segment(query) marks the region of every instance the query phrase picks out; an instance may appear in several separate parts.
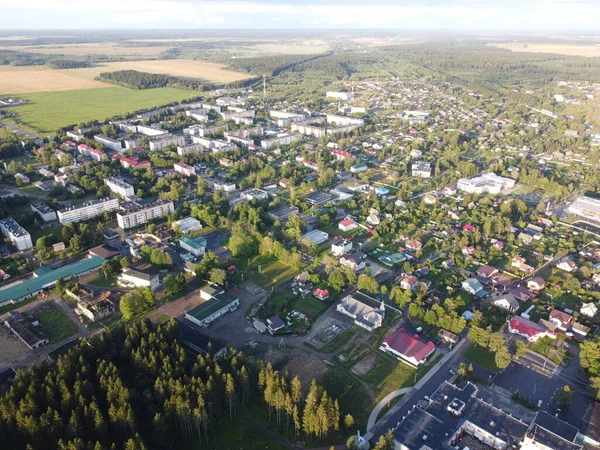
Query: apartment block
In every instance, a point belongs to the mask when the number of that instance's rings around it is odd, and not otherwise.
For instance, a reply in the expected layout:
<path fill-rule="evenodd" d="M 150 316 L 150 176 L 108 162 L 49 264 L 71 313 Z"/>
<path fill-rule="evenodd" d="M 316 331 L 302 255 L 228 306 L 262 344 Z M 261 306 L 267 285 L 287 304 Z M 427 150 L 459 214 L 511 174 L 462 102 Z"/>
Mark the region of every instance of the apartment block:
<path fill-rule="evenodd" d="M 114 193 L 123 198 L 128 198 L 134 196 L 134 188 L 132 185 L 114 177 L 111 177 L 104 179 L 104 184 Z"/>
<path fill-rule="evenodd" d="M 16 250 L 22 251 L 33 247 L 31 237 L 29 233 L 22 227 L 12 218 L 7 218 L 0 221 L 0 230 L 5 237 L 9 239 L 13 245 L 18 249 Z"/>
<path fill-rule="evenodd" d="M 145 204 L 140 204 L 133 202 L 122 205 L 122 210 L 117 215 L 117 221 L 120 228 L 127 229 L 146 223 L 151 220 L 174 212 L 174 205 L 172 201 L 161 199 L 159 199 L 153 202 Z"/>
<path fill-rule="evenodd" d="M 66 208 L 58 211 L 57 215 L 60 223 L 63 224 L 82 221 L 90 219 L 106 212 L 111 212 L 116 210 L 120 207 L 117 198 L 107 198 L 92 200 L 79 205 Z"/>

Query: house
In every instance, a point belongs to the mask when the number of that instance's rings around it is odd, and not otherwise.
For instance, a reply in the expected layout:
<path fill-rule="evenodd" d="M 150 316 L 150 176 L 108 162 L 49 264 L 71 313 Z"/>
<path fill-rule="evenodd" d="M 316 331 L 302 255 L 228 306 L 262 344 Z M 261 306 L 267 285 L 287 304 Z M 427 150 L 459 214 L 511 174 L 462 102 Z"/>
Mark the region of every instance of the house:
<path fill-rule="evenodd" d="M 570 328 L 573 321 L 573 317 L 571 315 L 561 311 L 555 309 L 550 312 L 549 317 L 549 321 L 556 324 L 557 328 L 562 331 L 566 331 Z"/>
<path fill-rule="evenodd" d="M 118 284 L 124 286 L 145 287 L 149 287 L 153 290 L 157 289 L 160 283 L 158 274 L 152 274 L 142 271 L 137 270 L 130 268 L 125 268 L 122 273 L 118 278 Z"/>
<path fill-rule="evenodd" d="M 529 234 L 522 232 L 518 235 L 518 239 L 524 244 L 527 245 L 531 245 L 533 242 L 533 236 L 532 236 Z"/>
<path fill-rule="evenodd" d="M 84 299 L 79 299 L 75 309 L 75 313 L 80 316 L 84 316 L 91 321 L 94 322 L 98 321 L 110 315 L 114 310 L 114 305 L 110 298 L 112 293 L 109 290 L 96 297 L 92 297 Z"/>
<path fill-rule="evenodd" d="M 270 219 L 276 222 L 283 222 L 293 215 L 297 215 L 299 213 L 299 209 L 295 206 L 289 206 L 285 205 L 278 208 L 267 213 Z"/>
<path fill-rule="evenodd" d="M 443 329 L 440 329 L 437 336 L 442 341 L 452 344 L 456 344 L 459 340 L 459 336 L 456 334 Z"/>
<path fill-rule="evenodd" d="M 520 316 L 515 316 L 508 322 L 508 331 L 511 333 L 520 335 L 526 338 L 530 342 L 535 342 L 539 339 L 545 337 L 556 338 L 556 334 L 544 326 L 535 323 Z"/>
<path fill-rule="evenodd" d="M 369 225 L 374 226 L 379 225 L 380 221 L 378 214 L 371 212 L 367 218 L 366 220 Z"/>
<path fill-rule="evenodd" d="M 349 295 L 340 301 L 336 308 L 337 311 L 354 319 L 355 324 L 369 331 L 371 331 L 382 326 L 385 315 L 385 305 L 382 300 L 380 307 L 376 308 L 371 306 L 366 303 L 367 302 L 371 303 L 377 301 L 376 300 L 366 295 L 356 291 L 354 294 Z"/>
<path fill-rule="evenodd" d="M 200 288 L 200 297 L 202 303 L 188 311 L 186 311 L 184 317 L 198 326 L 205 327 L 226 313 L 235 311 L 239 305 L 239 299 L 225 294 L 224 290 L 218 287 L 211 285 L 206 285 Z"/>
<path fill-rule="evenodd" d="M 582 337 L 584 337 L 588 335 L 590 331 L 590 328 L 579 323 L 576 322 L 572 324 L 571 330 L 575 333 L 576 333 Z"/>
<path fill-rule="evenodd" d="M 190 217 L 172 222 L 172 228 L 178 228 L 181 232 L 183 234 L 193 233 L 202 229 L 202 224 L 197 219 Z"/>
<path fill-rule="evenodd" d="M 476 250 L 474 246 L 465 246 L 461 251 L 462 255 L 468 258 L 472 256 L 475 254 Z"/>
<path fill-rule="evenodd" d="M 283 320 L 277 315 L 267 319 L 267 327 L 270 334 L 272 335 L 274 334 L 285 327 L 285 324 Z"/>
<path fill-rule="evenodd" d="M 418 283 L 418 280 L 416 276 L 412 275 L 408 275 L 404 277 L 403 277 L 400 283 L 400 286 L 402 289 L 411 291 L 414 290 Z"/>
<path fill-rule="evenodd" d="M 568 272 L 572 272 L 576 270 L 577 266 L 573 261 L 569 260 L 563 260 L 556 265 L 556 267 L 564 271 Z"/>
<path fill-rule="evenodd" d="M 363 163 L 359 163 L 355 165 L 353 165 L 350 169 L 351 173 L 358 173 L 367 171 L 368 169 L 367 165 Z"/>
<path fill-rule="evenodd" d="M 313 292 L 314 297 L 322 301 L 326 300 L 329 296 L 330 295 L 328 290 L 326 289 L 322 289 L 318 288 Z"/>
<path fill-rule="evenodd" d="M 333 242 L 331 246 L 331 250 L 334 256 L 339 257 L 344 255 L 348 253 L 352 250 L 353 246 L 352 241 L 344 239 L 340 239 L 334 242 Z"/>
<path fill-rule="evenodd" d="M 358 227 L 357 223 L 353 221 L 348 219 L 344 219 L 339 223 L 338 227 L 341 231 L 348 232 L 353 230 L 357 228 Z"/>
<path fill-rule="evenodd" d="M 530 290 L 538 292 L 544 289 L 545 285 L 545 281 L 543 278 L 539 277 L 535 277 L 527 281 L 527 286 Z"/>
<path fill-rule="evenodd" d="M 580 311 L 581 314 L 586 316 L 592 318 L 597 314 L 598 310 L 598 308 L 594 303 L 590 302 L 591 303 L 585 303 L 581 306 Z"/>
<path fill-rule="evenodd" d="M 361 252 L 357 252 L 349 255 L 343 255 L 340 259 L 340 264 L 347 267 L 351 268 L 355 272 L 362 270 L 366 265 L 365 260 L 366 262 L 366 254 Z"/>
<path fill-rule="evenodd" d="M 468 279 L 462 282 L 462 289 L 469 294 L 477 296 L 484 292 L 484 288 L 483 286 L 477 279 L 473 278 L 468 278 Z"/>
<path fill-rule="evenodd" d="M 412 335 L 403 328 L 400 328 L 393 333 L 386 339 L 385 339 L 380 347 L 382 351 L 389 353 L 412 366 L 415 367 L 426 362 L 427 358 L 435 351 L 435 345 L 431 342 L 422 341 L 417 335 Z"/>
<path fill-rule="evenodd" d="M 420 240 L 416 239 L 412 239 L 407 242 L 406 245 L 407 250 L 410 250 L 416 252 L 421 250 L 422 248 L 422 244 Z"/>
<path fill-rule="evenodd" d="M 309 232 L 302 235 L 302 239 L 310 242 L 315 245 L 319 245 L 329 240 L 329 236 L 328 233 L 318 230 L 313 230 Z"/>
<path fill-rule="evenodd" d="M 447 196 L 452 196 L 456 195 L 457 191 L 456 190 L 453 186 L 449 185 L 445 187 L 444 187 L 442 191 L 443 194 Z"/>
<path fill-rule="evenodd" d="M 525 302 L 535 297 L 536 293 L 533 292 L 526 288 L 522 286 L 517 286 L 517 287 L 509 289 L 508 292 L 514 296 L 517 300 L 521 302 Z"/>
<path fill-rule="evenodd" d="M 463 230 L 466 232 L 471 233 L 475 231 L 476 229 L 473 225 L 469 224 L 465 224 L 463 227 Z"/>
<path fill-rule="evenodd" d="M 500 272 L 497 268 L 484 264 L 478 269 L 477 274 L 480 277 L 487 280 L 491 280 L 492 278 L 497 277 L 500 273 Z"/>
<path fill-rule="evenodd" d="M 527 264 L 525 258 L 524 258 L 520 256 L 514 256 L 511 262 L 511 266 L 516 268 L 521 271 L 525 273 L 530 273 L 534 271 L 533 267 Z"/>
<path fill-rule="evenodd" d="M 517 311 L 520 305 L 516 298 L 512 294 L 508 293 L 501 293 L 498 292 L 491 294 L 490 299 L 491 304 L 498 307 L 506 310 L 513 313 Z"/>

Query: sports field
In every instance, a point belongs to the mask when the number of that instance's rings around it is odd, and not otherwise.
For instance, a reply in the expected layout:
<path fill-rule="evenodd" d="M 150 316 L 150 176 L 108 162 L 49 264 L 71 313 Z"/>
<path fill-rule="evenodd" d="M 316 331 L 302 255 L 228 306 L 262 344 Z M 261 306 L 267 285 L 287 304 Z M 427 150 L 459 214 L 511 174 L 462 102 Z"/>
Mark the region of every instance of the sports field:
<path fill-rule="evenodd" d="M 54 70 L 44 66 L 0 66 L 0 94 L 17 94 L 99 88 L 107 88 L 113 85 L 93 80 L 99 73 L 123 70 L 137 70 L 143 72 L 165 74 L 198 79 L 206 83 L 227 83 L 247 78 L 251 75 L 225 70 L 223 65 L 209 62 L 179 59 L 177 60 L 147 60 L 106 63 L 102 63 L 90 68 Z"/>
<path fill-rule="evenodd" d="M 42 134 L 51 133 L 63 126 L 84 122 L 95 119 L 101 120 L 117 115 L 142 109 L 146 109 L 200 95 L 195 91 L 165 88 L 142 90 L 131 90 L 119 87 L 109 87 L 109 88 L 46 92 L 27 94 L 18 97 L 28 100 L 25 104 L 10 108 L 20 113 L 20 117 L 16 120 L 36 129 Z"/>
<path fill-rule="evenodd" d="M 508 43 L 489 44 L 489 45 L 510 50 L 514 52 L 522 52 L 545 53 L 559 54 L 571 56 L 600 57 L 600 45 L 594 44 L 585 45 L 567 44 L 529 44 L 523 43 L 512 42 Z"/>

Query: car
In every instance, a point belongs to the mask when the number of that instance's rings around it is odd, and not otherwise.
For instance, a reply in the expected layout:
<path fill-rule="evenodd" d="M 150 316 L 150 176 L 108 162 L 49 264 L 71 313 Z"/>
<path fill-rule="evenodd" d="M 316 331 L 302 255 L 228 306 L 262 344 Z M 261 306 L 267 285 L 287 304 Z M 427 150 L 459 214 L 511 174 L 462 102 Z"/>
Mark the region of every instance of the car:
<path fill-rule="evenodd" d="M 417 329 L 415 330 L 417 334 L 421 333 L 423 330 L 423 328 L 421 327 L 417 327 L 419 328 L 415 328 Z"/>

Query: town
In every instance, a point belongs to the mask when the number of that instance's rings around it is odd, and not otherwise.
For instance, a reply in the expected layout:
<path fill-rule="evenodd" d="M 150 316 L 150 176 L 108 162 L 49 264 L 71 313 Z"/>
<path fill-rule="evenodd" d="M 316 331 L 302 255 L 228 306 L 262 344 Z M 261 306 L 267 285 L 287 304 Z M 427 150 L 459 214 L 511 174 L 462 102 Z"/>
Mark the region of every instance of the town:
<path fill-rule="evenodd" d="M 579 449 L 600 447 L 600 189 L 598 165 L 600 134 L 573 109 L 600 96 L 600 84 L 564 79 L 544 89 L 545 102 L 528 104 L 535 91 L 501 95 L 482 87 L 469 89 L 446 78 L 388 75 L 323 85 L 311 100 L 279 94 L 263 78 L 251 86 L 211 89 L 189 100 L 61 129 L 53 137 L 30 139 L 12 133 L 4 140 L 19 158 L 4 158 L 0 186 L 2 246 L 0 264 L 0 383 L 8 387 L 19 370 L 34 364 L 57 364 L 74 347 L 124 326 L 148 320 L 157 326 L 173 322 L 189 351 L 218 360 L 235 351 L 309 384 L 314 378 L 336 402 L 347 421 L 326 444 L 347 444 L 349 448 L 366 448 L 433 449 Z M 267 422 L 284 447 L 302 441 L 283 425 Z M 257 422 L 256 411 L 240 403 L 238 408 Z"/>

